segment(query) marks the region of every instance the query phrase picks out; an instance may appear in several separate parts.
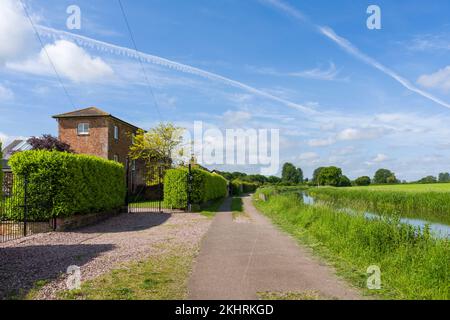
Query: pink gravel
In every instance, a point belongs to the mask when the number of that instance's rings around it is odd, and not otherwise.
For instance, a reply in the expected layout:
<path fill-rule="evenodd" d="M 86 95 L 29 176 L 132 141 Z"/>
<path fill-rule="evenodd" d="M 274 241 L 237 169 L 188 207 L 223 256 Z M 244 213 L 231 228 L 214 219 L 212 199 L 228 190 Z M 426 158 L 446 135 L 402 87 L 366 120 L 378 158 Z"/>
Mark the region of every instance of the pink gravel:
<path fill-rule="evenodd" d="M 8 243 L 0 244 L 0 299 L 7 299 L 15 296 L 21 297 L 34 287 L 37 281 L 44 280 L 48 283 L 37 293 L 35 299 L 55 299 L 58 291 L 66 289 L 66 269 L 73 264 L 81 268 L 82 281 L 92 279 L 110 271 L 124 263 L 142 260 L 156 254 L 166 247 L 183 245 L 189 250 L 198 250 L 200 241 L 210 226 L 211 220 L 200 215 L 188 213 L 168 214 L 140 213 L 142 214 L 124 214 L 95 225 L 80 229 L 74 232 L 40 234 Z"/>

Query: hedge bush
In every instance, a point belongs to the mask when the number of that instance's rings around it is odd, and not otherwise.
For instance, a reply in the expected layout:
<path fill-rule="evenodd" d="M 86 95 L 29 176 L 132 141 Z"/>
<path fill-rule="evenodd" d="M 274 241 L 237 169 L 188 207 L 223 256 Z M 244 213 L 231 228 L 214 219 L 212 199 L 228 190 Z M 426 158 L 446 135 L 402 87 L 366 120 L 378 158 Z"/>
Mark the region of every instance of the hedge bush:
<path fill-rule="evenodd" d="M 231 191 L 234 196 L 238 196 L 242 194 L 243 193 L 251 193 L 255 192 L 258 188 L 260 184 L 240 180 L 236 179 L 231 182 Z"/>
<path fill-rule="evenodd" d="M 14 175 L 18 177 L 28 176 L 28 203 L 40 206 L 39 210 L 35 209 L 29 212 L 29 219 L 45 219 L 53 217 L 66 217 L 78 214 L 87 214 L 117 209 L 124 205 L 126 191 L 125 172 L 122 164 L 92 156 L 71 154 L 63 152 L 51 151 L 25 151 L 13 155 L 9 162 Z M 16 198 L 24 195 L 23 184 L 19 183 L 14 193 Z M 20 210 L 15 210 L 9 218 L 18 219 L 24 213 Z"/>
<path fill-rule="evenodd" d="M 0 200 L 2 199 L 3 185 L 3 173 L 2 169 L 3 161 L 2 144 L 1 140 L 0 143 Z"/>
<path fill-rule="evenodd" d="M 203 204 L 209 201 L 225 197 L 227 196 L 227 180 L 221 176 L 214 173 L 210 173 L 206 171 L 196 168 L 192 168 L 192 183 L 191 200 L 192 204 Z M 164 182 L 164 203 L 166 207 L 181 209 L 186 208 L 188 195 L 188 168 L 179 168 L 166 171 Z"/>

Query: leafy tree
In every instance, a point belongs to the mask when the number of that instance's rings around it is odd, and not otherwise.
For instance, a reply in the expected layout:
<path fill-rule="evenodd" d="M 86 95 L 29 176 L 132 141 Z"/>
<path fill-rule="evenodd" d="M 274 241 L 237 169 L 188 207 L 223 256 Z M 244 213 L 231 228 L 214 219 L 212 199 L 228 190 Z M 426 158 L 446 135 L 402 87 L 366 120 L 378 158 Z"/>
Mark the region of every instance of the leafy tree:
<path fill-rule="evenodd" d="M 386 183 L 389 184 L 397 184 L 401 182 L 396 178 L 396 176 L 395 175 L 391 175 L 391 176 L 387 178 Z"/>
<path fill-rule="evenodd" d="M 285 163 L 282 170 L 282 181 L 286 183 L 289 183 L 298 184 L 302 182 L 303 176 L 301 169 L 300 170 L 296 168 L 293 164 L 289 163 Z"/>
<path fill-rule="evenodd" d="M 360 177 L 355 180 L 355 184 L 358 186 L 369 186 L 371 184 L 371 180 L 370 177 L 366 176 L 361 176 L 363 177 Z"/>
<path fill-rule="evenodd" d="M 394 178 L 396 182 L 397 180 L 394 173 L 387 169 L 379 169 L 375 174 L 373 181 L 376 184 L 381 184 L 392 183 L 392 182 L 388 182 L 388 177 L 390 181 L 392 181 Z"/>
<path fill-rule="evenodd" d="M 342 175 L 340 179 L 339 186 L 340 187 L 350 187 L 352 185 L 351 182 L 351 181 L 347 176 L 343 175 Z"/>
<path fill-rule="evenodd" d="M 330 167 L 326 167 L 321 169 L 320 172 L 318 179 L 319 185 L 339 186 L 341 181 L 342 175 L 342 170 L 339 168 L 332 166 Z"/>
<path fill-rule="evenodd" d="M 420 183 L 425 183 L 423 184 L 430 183 L 437 183 L 437 178 L 433 176 L 429 176 L 425 177 L 418 181 Z"/>
<path fill-rule="evenodd" d="M 275 184 L 277 184 L 281 182 L 283 180 L 280 178 L 275 176 L 271 176 L 269 177 L 268 178 L 268 183 Z"/>
<path fill-rule="evenodd" d="M 164 170 L 169 169 L 175 164 L 182 162 L 181 158 L 183 157 L 184 153 L 182 146 L 184 129 L 176 126 L 170 123 L 160 123 L 159 125 L 151 129 L 147 132 L 143 130 L 139 130 L 134 138 L 134 143 L 130 148 L 129 155 L 132 160 L 143 160 L 148 170 L 148 175 L 147 179 L 149 184 L 155 183 L 158 176 L 159 167 L 162 166 Z"/>
<path fill-rule="evenodd" d="M 443 183 L 450 182 L 450 175 L 447 171 L 446 173 L 440 173 L 439 175 L 439 179 L 438 177 L 439 182 Z"/>
<path fill-rule="evenodd" d="M 69 144 L 65 143 L 61 141 L 49 134 L 45 134 L 41 137 L 33 137 L 29 139 L 28 139 L 27 143 L 31 145 L 33 149 L 34 150 L 38 150 L 57 151 L 64 152 L 73 153 Z"/>
<path fill-rule="evenodd" d="M 319 176 L 321 172 L 324 168 L 325 167 L 320 167 L 316 169 L 313 174 L 312 183 L 317 185 L 318 183 L 319 185 Z"/>

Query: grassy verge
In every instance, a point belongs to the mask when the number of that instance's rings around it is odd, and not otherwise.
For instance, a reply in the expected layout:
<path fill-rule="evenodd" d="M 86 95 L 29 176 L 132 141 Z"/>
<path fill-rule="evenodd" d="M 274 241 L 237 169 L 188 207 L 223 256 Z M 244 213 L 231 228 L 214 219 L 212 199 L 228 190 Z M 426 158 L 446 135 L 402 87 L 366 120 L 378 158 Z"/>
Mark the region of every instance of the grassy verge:
<path fill-rule="evenodd" d="M 231 206 L 232 216 L 233 214 L 233 219 L 235 219 L 243 215 L 244 215 L 243 203 L 242 198 L 238 197 L 233 197 L 235 198 L 232 198 Z"/>
<path fill-rule="evenodd" d="M 140 262 L 128 264 L 99 277 L 93 280 L 84 282 L 80 290 L 65 291 L 60 294 L 60 299 L 69 300 L 178 300 L 187 298 L 187 281 L 195 254 L 190 250 L 180 247 L 176 248 L 171 248 L 159 255 L 150 258 Z"/>
<path fill-rule="evenodd" d="M 320 294 L 314 291 L 306 291 L 304 292 L 261 292 L 257 294 L 259 300 L 274 301 L 300 300 L 328 300 L 323 297 L 320 296 Z"/>
<path fill-rule="evenodd" d="M 432 222 L 450 224 L 450 189 L 446 192 L 442 189 L 430 189 L 433 190 L 441 190 L 443 191 L 429 191 L 426 185 L 412 186 L 407 186 L 403 188 L 399 185 L 396 189 L 392 186 L 388 187 L 346 188 L 334 188 L 330 187 L 322 188 L 312 188 L 307 192 L 321 200 L 340 206 L 348 207 L 375 212 L 379 214 L 385 214 L 397 216 L 423 219 Z"/>
<path fill-rule="evenodd" d="M 448 240 L 440 240 L 432 238 L 427 232 L 420 231 L 410 226 L 404 225 L 399 226 L 397 222 L 388 219 L 368 220 L 362 215 L 351 215 L 341 214 L 327 207 L 313 206 L 304 205 L 296 194 L 280 194 L 270 196 L 267 202 L 255 201 L 255 205 L 276 224 L 302 242 L 312 247 L 314 251 L 334 264 L 340 274 L 368 293 L 391 299 L 450 299 L 449 286 L 450 262 L 450 245 Z M 368 292 L 367 288 L 367 268 L 373 264 L 381 268 L 382 289 Z"/>
<path fill-rule="evenodd" d="M 218 211 L 223 203 L 225 199 L 224 198 L 220 198 L 212 201 L 201 208 L 200 213 L 202 215 L 211 218 L 215 216 L 215 215 Z"/>

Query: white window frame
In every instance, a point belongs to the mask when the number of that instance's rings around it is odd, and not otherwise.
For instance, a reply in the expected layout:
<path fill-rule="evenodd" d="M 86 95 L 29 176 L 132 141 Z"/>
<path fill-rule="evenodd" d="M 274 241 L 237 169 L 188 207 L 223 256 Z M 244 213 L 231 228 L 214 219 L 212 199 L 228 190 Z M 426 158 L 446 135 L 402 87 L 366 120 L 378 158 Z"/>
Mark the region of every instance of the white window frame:
<path fill-rule="evenodd" d="M 134 171 L 136 171 L 136 160 L 132 160 L 131 170 Z"/>
<path fill-rule="evenodd" d="M 90 133 L 90 124 L 86 122 L 87 123 L 78 123 L 77 128 L 77 134 L 81 136 L 89 135 Z"/>
<path fill-rule="evenodd" d="M 119 162 L 119 157 L 117 154 L 113 156 L 113 160 L 116 162 Z"/>
<path fill-rule="evenodd" d="M 114 126 L 114 138 L 115 140 L 119 140 L 119 128 L 118 126 Z"/>

